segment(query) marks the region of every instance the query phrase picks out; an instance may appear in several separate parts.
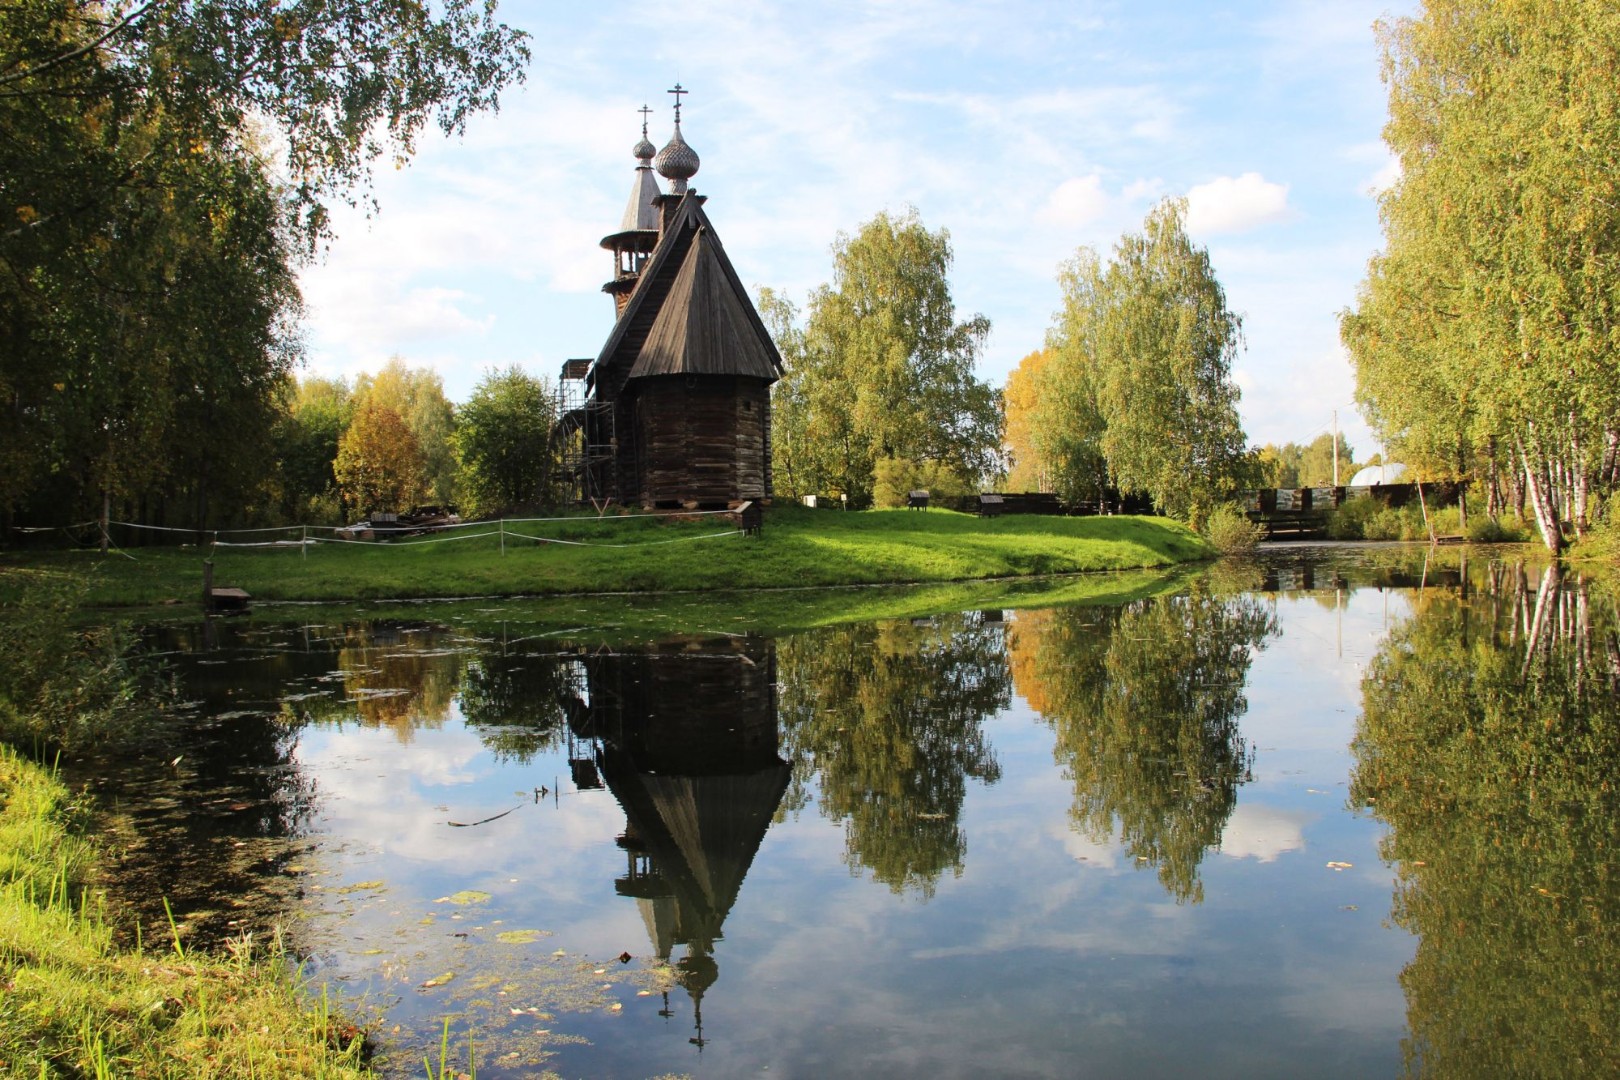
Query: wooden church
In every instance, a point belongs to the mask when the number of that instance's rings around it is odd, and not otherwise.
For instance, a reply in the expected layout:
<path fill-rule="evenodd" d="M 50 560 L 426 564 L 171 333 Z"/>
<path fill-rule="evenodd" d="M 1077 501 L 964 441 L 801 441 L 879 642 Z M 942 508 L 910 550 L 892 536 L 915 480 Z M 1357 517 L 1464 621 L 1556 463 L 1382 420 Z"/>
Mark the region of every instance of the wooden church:
<path fill-rule="evenodd" d="M 689 186 L 700 160 L 682 136 L 680 117 L 681 88 L 677 84 L 674 135 L 660 151 L 648 142 L 644 117 L 631 196 L 619 229 L 601 241 L 614 256 L 614 277 L 603 288 L 614 299 L 617 321 L 595 360 L 571 360 L 564 365 L 559 433 L 564 449 L 564 470 L 581 502 L 675 509 L 726 509 L 771 496 L 770 387 L 783 373 L 781 358 L 704 209 L 705 199 Z M 654 175 L 654 170 L 671 184 L 665 194 Z"/>

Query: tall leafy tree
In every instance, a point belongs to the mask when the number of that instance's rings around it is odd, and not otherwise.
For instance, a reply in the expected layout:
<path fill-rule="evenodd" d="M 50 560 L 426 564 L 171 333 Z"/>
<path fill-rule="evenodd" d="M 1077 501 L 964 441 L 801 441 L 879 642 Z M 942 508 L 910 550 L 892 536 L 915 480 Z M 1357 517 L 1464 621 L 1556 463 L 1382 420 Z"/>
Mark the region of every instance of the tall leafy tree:
<path fill-rule="evenodd" d="M 804 483 L 812 490 L 840 490 L 859 503 L 871 499 L 875 462 L 887 458 L 944 464 L 969 483 L 991 472 L 1000 440 L 999 394 L 973 373 L 990 324 L 982 315 L 958 324 L 947 278 L 953 257 L 947 231 L 930 232 L 912 209 L 900 217 L 881 212 L 852 236 L 841 234 L 833 246 L 834 280 L 811 292 L 803 337 L 786 339 L 789 373 L 778 393 L 776 410 L 784 413 L 780 428 L 801 432 L 812 450 L 803 454 Z M 778 308 L 773 317 L 779 327 L 792 308 Z"/>
<path fill-rule="evenodd" d="M 1326 432 L 1305 445 L 1289 442 L 1282 445 L 1267 444 L 1256 450 L 1257 480 L 1265 487 L 1292 488 L 1333 484 L 1335 477 L 1335 437 L 1337 441 L 1337 479 L 1342 485 L 1352 476 L 1356 468 L 1353 450 L 1343 432 L 1336 435 Z"/>
<path fill-rule="evenodd" d="M 212 493 L 230 493 L 237 504 L 260 477 L 276 393 L 298 356 L 292 321 L 300 311 L 285 206 L 255 157 L 203 144 L 145 165 L 145 183 L 122 186 L 88 212 L 50 217 L 18 209 L 24 224 L 0 233 L 0 314 L 9 347 L 0 352 L 0 453 L 7 466 L 0 494 L 11 507 L 37 505 L 43 514 L 85 514 L 126 498 L 183 495 L 195 525 L 206 526 Z M 116 163 L 132 153 L 152 153 L 171 134 L 162 118 L 122 133 L 118 146 L 102 152 Z M 85 146 L 94 148 L 107 138 L 94 109 L 75 123 Z"/>
<path fill-rule="evenodd" d="M 1041 390 L 1041 377 L 1053 355 L 1050 349 L 1041 349 L 1026 355 L 1009 375 L 1003 394 L 1004 424 L 1004 444 L 1009 464 L 1007 485 L 1010 490 L 1053 491 L 1054 471 L 1041 444 L 1037 419 Z"/>
<path fill-rule="evenodd" d="M 277 479 L 281 487 L 281 514 L 291 522 L 331 516 L 336 509 L 337 483 L 334 467 L 341 439 L 354 417 L 354 398 L 346 380 L 308 377 L 287 386 L 288 399 L 274 430 Z"/>
<path fill-rule="evenodd" d="M 1038 421 L 1073 487 L 1102 461 L 1112 482 L 1123 490 L 1147 494 L 1161 512 L 1198 523 L 1213 503 L 1248 478 L 1249 469 L 1231 367 L 1241 343 L 1241 319 L 1230 310 L 1206 250 L 1193 244 L 1185 231 L 1185 200 L 1166 200 L 1149 213 L 1142 232 L 1121 237 L 1108 264 L 1084 248 L 1063 270 L 1064 305 L 1049 340 L 1056 357 L 1048 367 Z"/>
<path fill-rule="evenodd" d="M 396 413 L 409 428 L 419 455 L 422 482 L 418 499 L 443 504 L 456 503 L 459 469 L 453 442 L 456 420 L 455 409 L 444 393 L 442 378 L 430 368 L 411 368 L 399 356 L 393 356 L 376 375 L 362 374 L 356 381 L 355 398 L 358 408 L 372 403 Z"/>
<path fill-rule="evenodd" d="M 240 504 L 248 486 L 240 469 L 264 460 L 272 404 L 296 354 L 297 293 L 290 266 L 327 236 L 327 205 L 335 198 L 353 198 L 378 155 L 405 158 L 426 123 L 454 132 L 519 75 L 527 54 L 523 36 L 493 21 L 494 5 L 457 0 L 434 5 L 356 0 L 156 0 L 109 3 L 86 0 L 23 0 L 0 6 L 0 326 L 8 345 L 0 359 L 0 505 L 34 504 L 77 514 L 86 499 L 184 499 L 204 526 L 216 492 Z"/>
<path fill-rule="evenodd" d="M 794 498 L 822 493 L 831 489 L 820 486 L 830 474 L 830 440 L 813 438 L 804 332 L 798 324 L 799 309 L 786 297 L 770 288 L 761 288 L 758 309 L 784 363 L 784 375 L 772 388 L 771 438 L 772 478 L 776 493 Z"/>
<path fill-rule="evenodd" d="M 1507 459 L 1521 478 L 1546 546 L 1555 553 L 1562 546 L 1561 518 L 1583 529 L 1591 482 L 1613 485 L 1613 447 L 1620 442 L 1620 316 L 1620 86 L 1613 77 L 1620 50 L 1620 11 L 1601 0 L 1428 0 L 1418 15 L 1379 25 L 1391 110 L 1384 137 L 1402 164 L 1401 178 L 1381 200 L 1386 250 L 1372 261 L 1355 310 L 1342 319 L 1342 334 L 1357 367 L 1358 397 L 1387 444 L 1422 470 L 1466 474 Z"/>
<path fill-rule="evenodd" d="M 454 444 L 462 469 L 462 488 L 472 504 L 469 508 L 481 514 L 520 506 L 550 503 L 554 498 L 555 464 L 551 438 L 556 406 L 555 391 L 545 381 L 513 366 L 501 371 L 487 371 L 466 403 L 460 406 Z"/>
<path fill-rule="evenodd" d="M 356 511 L 399 511 L 424 501 L 428 493 L 425 460 L 416 437 L 406 420 L 393 408 L 379 401 L 365 401 L 358 406 L 353 421 L 340 439 L 334 472 L 345 502 Z"/>

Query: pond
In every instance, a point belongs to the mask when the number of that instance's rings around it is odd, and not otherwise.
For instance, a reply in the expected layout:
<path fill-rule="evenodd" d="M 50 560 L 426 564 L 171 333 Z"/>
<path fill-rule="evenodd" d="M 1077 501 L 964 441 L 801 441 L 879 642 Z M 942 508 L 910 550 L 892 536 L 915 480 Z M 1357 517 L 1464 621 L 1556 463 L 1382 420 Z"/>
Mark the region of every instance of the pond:
<path fill-rule="evenodd" d="M 198 943 L 283 925 L 311 977 L 373 1023 L 383 1073 L 418 1077 L 448 1024 L 453 1060 L 491 1080 L 519 1076 L 1178 1076 L 1605 1075 L 1620 1071 L 1619 650 L 1612 591 L 1474 553 L 1392 549 L 1294 549 L 1167 580 L 1160 593 L 1120 604 L 952 612 L 766 636 L 707 629 L 633 642 L 578 627 L 560 633 L 522 604 L 376 606 L 346 617 L 267 608 L 246 619 L 153 626 L 195 716 L 183 754 L 160 761 L 81 763 L 112 818 L 116 898 L 139 913 L 145 938 L 168 935 L 167 898 L 182 934 Z"/>

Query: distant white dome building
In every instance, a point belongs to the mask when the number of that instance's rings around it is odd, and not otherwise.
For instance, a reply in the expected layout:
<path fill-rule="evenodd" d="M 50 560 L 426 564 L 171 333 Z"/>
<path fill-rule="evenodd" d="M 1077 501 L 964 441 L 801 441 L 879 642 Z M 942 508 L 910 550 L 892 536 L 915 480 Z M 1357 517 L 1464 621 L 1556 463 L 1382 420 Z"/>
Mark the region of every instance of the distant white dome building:
<path fill-rule="evenodd" d="M 1349 480 L 1349 486 L 1367 486 L 1410 482 L 1407 467 L 1401 463 L 1392 462 L 1380 465 L 1370 465 L 1362 468 Z"/>

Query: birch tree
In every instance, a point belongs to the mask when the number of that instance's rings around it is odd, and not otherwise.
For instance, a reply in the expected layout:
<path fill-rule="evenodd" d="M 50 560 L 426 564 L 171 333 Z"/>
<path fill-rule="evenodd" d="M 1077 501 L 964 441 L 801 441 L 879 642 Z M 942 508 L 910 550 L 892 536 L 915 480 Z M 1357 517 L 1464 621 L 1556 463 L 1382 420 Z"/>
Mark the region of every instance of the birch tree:
<path fill-rule="evenodd" d="M 1471 474 L 1505 460 L 1518 475 L 1546 547 L 1556 554 L 1564 544 L 1562 521 L 1584 531 L 1592 486 L 1611 492 L 1614 482 L 1613 447 L 1620 442 L 1620 192 L 1620 10 L 1600 0 L 1429 0 L 1417 16 L 1379 24 L 1391 113 L 1384 137 L 1401 162 L 1401 180 L 1381 198 L 1386 250 L 1372 261 L 1355 310 L 1342 319 L 1342 333 L 1357 368 L 1358 396 L 1386 444 L 1424 462 Z"/>
<path fill-rule="evenodd" d="M 1206 250 L 1194 245 L 1185 232 L 1185 200 L 1166 200 L 1149 213 L 1142 232 L 1123 235 L 1106 265 L 1091 249 L 1081 249 L 1060 274 L 1065 302 L 1048 340 L 1056 355 L 1043 377 L 1040 435 L 1072 488 L 1095 487 L 1103 472 L 1120 490 L 1148 494 L 1160 512 L 1198 524 L 1217 500 L 1246 480 L 1249 468 L 1231 368 L 1241 343 L 1241 318 L 1230 310 Z"/>
<path fill-rule="evenodd" d="M 792 445 L 777 447 L 776 474 L 790 473 L 797 464 L 807 490 L 842 491 L 859 504 L 871 499 L 876 462 L 887 458 L 947 467 L 968 485 L 993 471 L 1001 436 L 999 393 L 975 375 L 975 366 L 991 324 L 980 314 L 958 323 L 948 281 L 953 256 L 947 231 L 929 231 L 913 209 L 900 217 L 881 212 L 853 235 L 841 234 L 833 246 L 834 280 L 812 291 L 802 337 L 790 334 L 792 307 L 766 312 L 790 370 L 772 403 L 779 420 L 773 431 L 799 438 L 797 463 Z"/>

